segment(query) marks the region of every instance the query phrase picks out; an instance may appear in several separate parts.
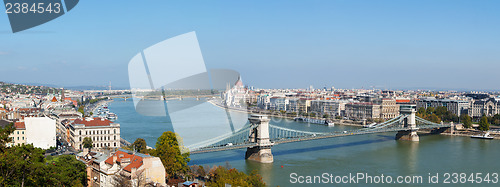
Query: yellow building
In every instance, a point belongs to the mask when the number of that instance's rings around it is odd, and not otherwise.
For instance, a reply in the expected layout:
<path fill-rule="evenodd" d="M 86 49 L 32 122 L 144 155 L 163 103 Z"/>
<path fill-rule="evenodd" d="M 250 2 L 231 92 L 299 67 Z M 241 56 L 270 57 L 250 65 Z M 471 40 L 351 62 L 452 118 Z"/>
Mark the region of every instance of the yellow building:
<path fill-rule="evenodd" d="M 16 130 L 8 137 L 11 137 L 13 141 L 10 144 L 9 142 L 10 146 L 15 145 L 19 145 L 24 144 L 26 143 L 26 139 L 25 130 L 26 132 L 25 123 L 23 122 L 16 122 L 14 126 L 15 126 Z"/>

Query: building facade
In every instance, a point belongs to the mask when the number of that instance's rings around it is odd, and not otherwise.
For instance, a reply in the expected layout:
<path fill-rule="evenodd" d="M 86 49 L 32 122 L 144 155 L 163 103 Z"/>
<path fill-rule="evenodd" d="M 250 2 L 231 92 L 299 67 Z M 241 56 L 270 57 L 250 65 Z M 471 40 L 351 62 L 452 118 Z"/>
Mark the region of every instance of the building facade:
<path fill-rule="evenodd" d="M 458 100 L 442 99 L 428 98 L 424 98 L 426 99 L 419 99 L 417 102 L 417 111 L 419 108 L 423 108 L 427 109 L 429 107 L 437 108 L 438 107 L 443 106 L 447 108 L 447 110 L 458 116 L 459 116 L 463 113 L 467 114 L 468 113 L 470 104 L 469 101 Z"/>
<path fill-rule="evenodd" d="M 380 116 L 380 105 L 372 103 L 364 102 L 362 103 L 349 103 L 345 105 L 346 109 L 345 110 L 346 116 L 350 119 L 372 119 L 379 118 Z"/>
<path fill-rule="evenodd" d="M 52 147 L 56 147 L 56 121 L 50 118 L 46 117 L 25 117 L 24 120 L 25 126 L 26 144 L 33 144 L 33 146 L 44 149 L 48 149 Z"/>
<path fill-rule="evenodd" d="M 499 108 L 500 106 L 500 102 L 497 100 L 493 98 L 483 98 L 485 99 L 481 99 L 473 100 L 471 103 L 471 107 L 468 113 L 470 117 L 478 118 L 484 116 L 482 115 L 489 116 L 493 116 L 496 114 L 500 114 Z"/>
<path fill-rule="evenodd" d="M 83 150 L 83 142 L 84 138 L 88 137 L 92 139 L 93 144 L 93 148 L 99 149 L 108 148 L 120 148 L 120 124 L 111 121 L 103 118 L 96 117 L 92 118 L 88 117 L 83 119 L 77 119 L 68 124 L 66 128 L 69 128 L 71 138 L 70 139 L 72 145 L 75 149 L 79 150 Z"/>
<path fill-rule="evenodd" d="M 397 117 L 399 114 L 399 106 L 396 104 L 396 100 L 394 99 L 384 98 L 380 100 L 380 118 L 383 119 L 391 119 Z"/>

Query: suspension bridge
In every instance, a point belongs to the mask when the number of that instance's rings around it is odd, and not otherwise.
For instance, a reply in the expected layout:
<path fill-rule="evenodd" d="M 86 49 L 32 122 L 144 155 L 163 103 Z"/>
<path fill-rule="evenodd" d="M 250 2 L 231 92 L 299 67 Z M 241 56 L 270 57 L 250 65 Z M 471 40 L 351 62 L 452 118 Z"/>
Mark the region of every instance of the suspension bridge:
<path fill-rule="evenodd" d="M 417 131 L 421 129 L 448 129 L 452 124 L 441 124 L 430 122 L 415 115 L 415 109 L 410 108 L 400 110 L 401 115 L 371 127 L 347 131 L 323 132 L 315 132 L 303 131 L 281 127 L 270 124 L 268 116 L 252 114 L 249 118 L 249 123 L 241 129 L 233 133 L 228 134 L 189 146 L 190 153 L 194 154 L 235 149 L 240 149 L 247 148 L 246 159 L 253 160 L 266 163 L 273 162 L 273 157 L 271 151 L 271 147 L 279 144 L 320 139 L 348 136 L 360 135 L 390 132 L 397 132 L 396 137 L 397 140 L 419 141 Z"/>

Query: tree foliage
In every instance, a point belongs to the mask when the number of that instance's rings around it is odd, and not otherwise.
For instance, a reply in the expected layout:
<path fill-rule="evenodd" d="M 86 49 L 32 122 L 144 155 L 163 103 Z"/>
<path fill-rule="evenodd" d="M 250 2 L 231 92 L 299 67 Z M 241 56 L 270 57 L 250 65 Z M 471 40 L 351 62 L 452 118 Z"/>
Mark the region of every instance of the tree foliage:
<path fill-rule="evenodd" d="M 60 156 L 53 161 L 47 161 L 44 156 L 45 150 L 35 147 L 31 144 L 8 147 L 4 145 L 11 139 L 7 136 L 12 132 L 11 126 L 8 126 L 0 130 L 0 142 L 2 149 L 0 152 L 0 186 L 86 186 L 87 182 L 87 178 L 85 168 L 87 167 L 82 162 L 78 161 L 75 157 L 70 155 Z"/>
<path fill-rule="evenodd" d="M 500 125 L 500 114 L 495 114 L 494 116 L 488 117 L 488 122 L 493 125 Z"/>
<path fill-rule="evenodd" d="M 463 127 L 469 129 L 467 128 L 471 128 L 472 124 L 472 120 L 470 116 L 466 114 L 462 114 L 460 117 L 462 124 L 463 122 Z"/>
<path fill-rule="evenodd" d="M 132 148 L 136 151 L 140 153 L 146 154 L 147 153 L 148 153 L 146 141 L 142 138 L 137 138 L 132 145 Z"/>
<path fill-rule="evenodd" d="M 265 184 L 262 180 L 262 177 L 254 171 L 250 175 L 246 175 L 246 174 L 233 168 L 231 170 L 221 166 L 212 168 L 212 169 L 209 173 L 209 179 L 207 182 L 207 186 L 225 186 L 225 184 L 231 184 L 232 186 L 253 187 L 258 187 L 265 186 Z"/>
<path fill-rule="evenodd" d="M 435 123 L 440 123 L 441 121 L 450 122 L 457 122 L 459 121 L 459 117 L 455 114 L 450 111 L 445 107 L 444 106 L 440 106 L 435 108 L 433 107 L 427 107 L 427 109 L 426 109 L 422 107 L 417 110 L 417 114 L 416 115 L 424 119 L 431 121 Z"/>
<path fill-rule="evenodd" d="M 13 140 L 8 136 L 11 134 L 15 131 L 15 128 L 13 123 L 11 123 L 9 124 L 3 128 L 0 129 L 0 151 L 2 151 L 6 148 L 6 144 L 11 142 Z"/>
<path fill-rule="evenodd" d="M 168 177 L 172 177 L 179 176 L 186 173 L 189 169 L 187 163 L 190 161 L 188 152 L 181 154 L 179 143 L 176 134 L 170 131 L 165 132 L 158 138 L 155 149 L 151 151 L 151 155 L 155 156 L 160 158 L 165 168 Z"/>
<path fill-rule="evenodd" d="M 86 137 L 84 138 L 82 143 L 84 148 L 89 148 L 89 149 L 93 147 L 93 142 L 91 138 L 90 137 Z"/>
<path fill-rule="evenodd" d="M 490 123 L 489 125 L 488 120 L 486 116 L 482 116 L 484 117 L 481 117 L 479 124 L 479 128 L 478 129 L 482 131 L 488 131 L 489 129 Z"/>

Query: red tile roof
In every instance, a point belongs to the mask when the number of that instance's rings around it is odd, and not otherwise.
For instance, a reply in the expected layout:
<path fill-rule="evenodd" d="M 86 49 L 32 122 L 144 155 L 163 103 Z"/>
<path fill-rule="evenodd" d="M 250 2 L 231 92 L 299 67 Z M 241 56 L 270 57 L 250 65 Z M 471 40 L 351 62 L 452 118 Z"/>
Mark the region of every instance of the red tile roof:
<path fill-rule="evenodd" d="M 112 123 L 114 123 L 111 121 L 103 118 L 95 117 L 91 120 L 83 119 L 78 119 L 74 120 L 73 124 L 84 124 L 86 126 L 108 126 Z"/>
<path fill-rule="evenodd" d="M 108 158 L 105 162 L 106 163 L 111 165 L 115 164 L 113 162 L 113 157 L 116 156 L 117 158 L 116 162 L 122 162 L 123 159 L 130 159 L 130 163 L 126 166 L 123 169 L 126 171 L 131 172 L 132 168 L 136 168 L 136 169 L 142 166 L 143 164 L 143 159 L 141 156 L 130 154 L 129 153 L 118 150 L 117 152 Z"/>
<path fill-rule="evenodd" d="M 16 129 L 25 129 L 25 123 L 23 122 L 16 122 L 14 126 L 15 126 Z"/>

